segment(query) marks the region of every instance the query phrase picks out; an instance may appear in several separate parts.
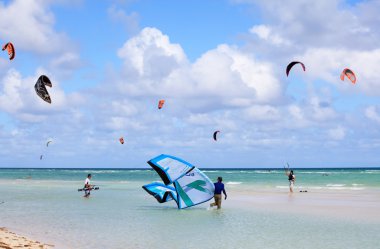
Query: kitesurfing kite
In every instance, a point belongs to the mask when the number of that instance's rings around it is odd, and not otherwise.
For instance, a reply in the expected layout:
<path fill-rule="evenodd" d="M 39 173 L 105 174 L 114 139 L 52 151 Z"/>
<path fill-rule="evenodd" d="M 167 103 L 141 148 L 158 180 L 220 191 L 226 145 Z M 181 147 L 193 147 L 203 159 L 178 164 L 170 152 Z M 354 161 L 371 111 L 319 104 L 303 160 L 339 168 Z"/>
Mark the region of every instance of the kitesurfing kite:
<path fill-rule="evenodd" d="M 287 163 L 287 169 L 284 165 L 284 169 L 286 175 L 289 171 L 290 173 L 290 166 L 287 162 L 286 165 Z"/>
<path fill-rule="evenodd" d="M 120 143 L 123 144 L 124 144 L 124 140 L 122 136 L 121 138 L 119 138 Z"/>
<path fill-rule="evenodd" d="M 344 80 L 345 75 L 354 85 L 356 82 L 356 77 L 353 71 L 347 68 L 345 68 L 342 72 L 340 76 L 340 78 L 343 82 Z"/>
<path fill-rule="evenodd" d="M 158 109 L 161 109 L 163 106 L 165 102 L 165 100 L 159 100 L 158 107 Z"/>
<path fill-rule="evenodd" d="M 44 155 L 40 155 L 40 160 L 42 160 L 43 156 Z"/>
<path fill-rule="evenodd" d="M 295 64 L 301 64 L 301 65 L 303 69 L 304 72 L 306 70 L 305 66 L 302 62 L 294 61 L 290 63 L 289 63 L 286 69 L 286 75 L 288 76 L 290 71 Z"/>
<path fill-rule="evenodd" d="M 9 56 L 9 60 L 13 60 L 15 56 L 15 50 L 13 44 L 10 42 L 6 43 L 2 48 L 3 52 L 5 50 L 7 50 Z"/>
<path fill-rule="evenodd" d="M 49 94 L 46 88 L 46 86 L 52 87 L 52 84 L 50 80 L 47 76 L 43 75 L 41 75 L 38 79 L 34 87 L 35 87 L 35 90 L 38 96 L 48 103 L 51 104 L 51 99 Z"/>
<path fill-rule="evenodd" d="M 218 130 L 219 131 L 215 131 L 213 134 L 213 138 L 216 142 L 217 140 L 217 133 L 221 132 Z"/>
<path fill-rule="evenodd" d="M 49 144 L 50 143 L 52 142 L 52 140 L 49 140 L 46 144 L 47 148 Z"/>
<path fill-rule="evenodd" d="M 160 176 L 164 183 L 160 182 L 155 182 L 142 186 L 143 189 L 156 198 L 159 203 L 164 203 L 173 200 L 177 203 L 178 209 L 182 209 L 200 204 L 209 200 L 214 197 L 214 185 L 208 177 L 197 168 L 189 163 L 177 157 L 162 154 L 148 161 L 148 163 Z"/>

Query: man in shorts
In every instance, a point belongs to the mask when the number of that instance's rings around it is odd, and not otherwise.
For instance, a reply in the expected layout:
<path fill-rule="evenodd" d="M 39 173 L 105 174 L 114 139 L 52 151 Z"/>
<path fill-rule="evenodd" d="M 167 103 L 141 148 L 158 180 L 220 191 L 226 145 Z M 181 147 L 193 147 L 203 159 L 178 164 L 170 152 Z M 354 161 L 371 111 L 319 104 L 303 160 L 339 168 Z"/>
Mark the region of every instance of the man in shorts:
<path fill-rule="evenodd" d="M 227 199 L 227 195 L 225 190 L 224 188 L 224 184 L 222 182 L 222 177 L 218 177 L 216 183 L 214 183 L 215 189 L 214 194 L 214 198 L 215 202 L 210 204 L 210 208 L 211 207 L 217 206 L 217 209 L 220 209 L 221 207 L 222 197 L 221 192 L 222 194 L 222 191 L 225 196 L 225 200 Z"/>

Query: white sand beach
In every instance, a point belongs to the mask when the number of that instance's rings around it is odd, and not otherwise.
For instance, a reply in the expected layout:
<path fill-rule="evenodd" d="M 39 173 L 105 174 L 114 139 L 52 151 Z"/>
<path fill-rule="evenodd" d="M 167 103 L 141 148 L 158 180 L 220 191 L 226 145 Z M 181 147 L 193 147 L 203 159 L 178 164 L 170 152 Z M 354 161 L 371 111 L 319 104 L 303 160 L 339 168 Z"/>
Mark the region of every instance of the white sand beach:
<path fill-rule="evenodd" d="M 7 228 L 0 228 L 0 248 L 5 249 L 27 248 L 32 249 L 47 249 L 54 248 L 54 245 L 47 244 L 27 238 L 27 237 L 19 235 L 6 229 Z"/>

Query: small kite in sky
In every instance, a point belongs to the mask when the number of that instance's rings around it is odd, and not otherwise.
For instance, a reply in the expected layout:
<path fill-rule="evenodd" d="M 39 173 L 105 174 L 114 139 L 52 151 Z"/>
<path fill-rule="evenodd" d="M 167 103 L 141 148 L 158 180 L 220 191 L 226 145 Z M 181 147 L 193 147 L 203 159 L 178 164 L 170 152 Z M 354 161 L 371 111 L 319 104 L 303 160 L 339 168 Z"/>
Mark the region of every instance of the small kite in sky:
<path fill-rule="evenodd" d="M 158 109 L 162 109 L 163 106 L 165 102 L 165 100 L 159 100 L 158 107 Z"/>
<path fill-rule="evenodd" d="M 294 61 L 290 63 L 289 63 L 286 69 L 286 75 L 288 76 L 290 71 L 295 64 L 301 64 L 301 65 L 303 69 L 304 72 L 306 70 L 305 66 L 302 62 Z"/>
<path fill-rule="evenodd" d="M 15 56 L 15 50 L 13 44 L 10 42 L 6 43 L 2 48 L 3 52 L 5 50 L 7 50 L 9 56 L 9 60 L 13 60 Z"/>
<path fill-rule="evenodd" d="M 213 138 L 216 142 L 217 140 L 217 134 L 221 131 L 217 130 L 219 131 L 215 131 L 213 134 Z"/>
<path fill-rule="evenodd" d="M 38 96 L 48 103 L 51 104 L 51 99 L 49 94 L 46 88 L 46 86 L 52 87 L 52 84 L 50 80 L 47 76 L 43 75 L 41 75 L 38 79 L 34 87 L 35 87 L 35 90 Z"/>
<path fill-rule="evenodd" d="M 345 68 L 342 72 L 340 76 L 340 78 L 343 82 L 344 80 L 345 75 L 354 85 L 356 82 L 356 77 L 353 71 L 347 68 Z"/>

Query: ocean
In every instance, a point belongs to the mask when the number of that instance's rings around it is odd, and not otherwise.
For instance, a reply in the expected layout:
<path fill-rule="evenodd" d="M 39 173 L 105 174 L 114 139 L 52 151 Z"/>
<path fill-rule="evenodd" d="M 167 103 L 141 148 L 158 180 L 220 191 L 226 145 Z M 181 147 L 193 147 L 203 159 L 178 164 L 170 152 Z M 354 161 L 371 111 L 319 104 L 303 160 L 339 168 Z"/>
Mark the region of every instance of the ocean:
<path fill-rule="evenodd" d="M 202 169 L 214 181 L 219 176 L 223 177 L 228 196 L 221 210 L 209 210 L 208 206 L 210 202 L 183 210 L 178 210 L 174 202 L 160 204 L 140 187 L 145 184 L 161 180 L 154 170 L 145 169 L 2 169 L 0 171 L 0 226 L 41 241 L 53 244 L 58 248 L 108 248 L 190 248 L 308 248 L 312 249 L 347 248 L 379 248 L 380 234 L 380 212 L 374 212 L 371 219 L 360 218 L 369 210 L 377 210 L 380 205 L 380 169 L 293 169 L 296 176 L 296 192 L 289 198 L 288 182 L 283 169 Z M 92 192 L 90 198 L 83 198 L 83 193 L 76 190 L 82 187 L 88 173 L 92 174 L 92 184 L 98 185 L 100 189 Z M 323 215 L 326 208 L 334 209 L 337 215 Z M 315 211 L 303 213 L 304 208 Z M 305 189 L 308 193 L 299 193 Z"/>

